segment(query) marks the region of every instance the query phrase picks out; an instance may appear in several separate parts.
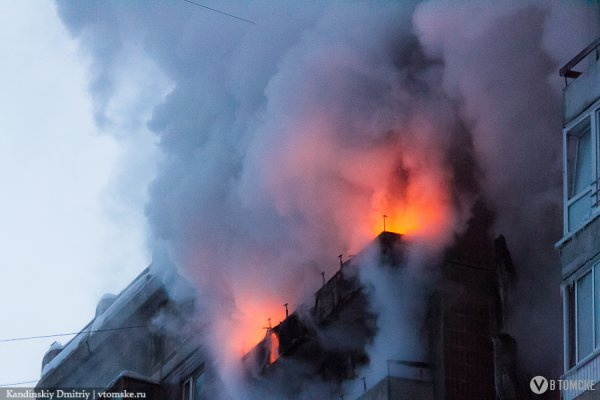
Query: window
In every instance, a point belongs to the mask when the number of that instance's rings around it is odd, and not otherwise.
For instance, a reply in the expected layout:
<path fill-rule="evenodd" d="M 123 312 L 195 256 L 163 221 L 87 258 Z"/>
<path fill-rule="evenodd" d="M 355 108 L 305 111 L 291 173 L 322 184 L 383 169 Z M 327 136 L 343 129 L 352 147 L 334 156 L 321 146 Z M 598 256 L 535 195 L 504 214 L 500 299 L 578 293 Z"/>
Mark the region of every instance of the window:
<path fill-rule="evenodd" d="M 565 354 L 568 368 L 572 367 L 596 350 L 600 348 L 600 263 L 596 263 L 591 270 L 571 282 L 565 289 L 565 303 L 567 319 L 568 339 L 566 342 Z"/>
<path fill-rule="evenodd" d="M 186 380 L 183 386 L 183 400 L 190 400 L 192 397 L 192 379 L 190 378 L 191 379 Z"/>
<path fill-rule="evenodd" d="M 568 160 L 569 190 L 569 200 L 589 187 L 592 180 L 592 154 L 591 133 L 590 118 L 589 116 L 568 132 L 567 140 Z"/>
<path fill-rule="evenodd" d="M 565 234 L 572 232 L 583 225 L 592 215 L 596 211 L 597 183 L 598 178 L 597 159 L 596 143 L 598 142 L 595 128 L 597 119 L 595 113 L 578 120 L 573 126 L 568 127 L 565 131 L 565 216 Z"/>
<path fill-rule="evenodd" d="M 204 399 L 203 394 L 203 388 L 205 379 L 205 375 L 203 370 L 195 373 L 183 382 L 183 400 L 200 400 Z"/>
<path fill-rule="evenodd" d="M 581 278 L 577 280 L 576 293 L 576 314 L 577 360 L 581 360 L 593 351 L 594 347 L 593 306 L 593 285 L 592 270 Z"/>
<path fill-rule="evenodd" d="M 570 283 L 565 289 L 566 299 L 566 303 L 565 305 L 567 309 L 566 315 L 568 324 L 567 329 L 567 335 L 565 342 L 566 346 L 567 346 L 565 354 L 566 366 L 569 367 L 565 369 L 574 367 L 576 362 L 576 346 L 574 337 L 575 329 L 575 317 L 574 319 L 575 311 L 575 285 Z"/>

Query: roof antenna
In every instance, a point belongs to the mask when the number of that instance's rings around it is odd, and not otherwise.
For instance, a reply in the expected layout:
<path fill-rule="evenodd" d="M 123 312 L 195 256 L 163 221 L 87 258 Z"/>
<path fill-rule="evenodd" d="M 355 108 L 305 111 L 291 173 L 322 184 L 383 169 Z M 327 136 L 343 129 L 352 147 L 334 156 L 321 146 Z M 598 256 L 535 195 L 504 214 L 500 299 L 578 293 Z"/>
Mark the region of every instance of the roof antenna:
<path fill-rule="evenodd" d="M 386 221 L 387 215 L 383 215 L 383 232 L 386 232 Z"/>
<path fill-rule="evenodd" d="M 325 283 L 325 272 L 321 272 L 320 274 L 321 274 L 322 280 L 322 284 L 324 287 Z"/>
<path fill-rule="evenodd" d="M 338 257 L 340 261 L 340 269 L 342 269 L 343 265 L 343 255 L 341 254 L 339 255 L 338 256 Z"/>
<path fill-rule="evenodd" d="M 285 313 L 287 319 L 289 315 L 288 304 L 288 303 L 285 303 L 284 305 L 285 309 Z"/>
<path fill-rule="evenodd" d="M 266 327 L 261 328 L 266 330 L 266 334 L 267 334 L 272 331 L 271 318 L 268 318 L 268 326 Z"/>

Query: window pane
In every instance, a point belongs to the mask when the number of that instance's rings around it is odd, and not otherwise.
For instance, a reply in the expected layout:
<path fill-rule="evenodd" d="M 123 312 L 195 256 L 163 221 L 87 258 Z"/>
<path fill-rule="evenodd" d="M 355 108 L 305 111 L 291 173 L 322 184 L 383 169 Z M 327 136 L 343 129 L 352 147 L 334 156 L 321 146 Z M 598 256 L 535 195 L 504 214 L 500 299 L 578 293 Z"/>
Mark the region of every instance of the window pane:
<path fill-rule="evenodd" d="M 191 384 L 191 380 L 189 379 L 184 383 L 183 388 L 183 400 L 190 400 Z"/>
<path fill-rule="evenodd" d="M 194 391 L 193 400 L 198 400 L 202 399 L 201 394 L 204 381 L 204 373 L 203 373 L 195 377 L 194 384 Z"/>
<path fill-rule="evenodd" d="M 594 289 L 594 311 L 595 321 L 594 319 L 595 327 L 595 336 L 596 340 L 595 347 L 599 347 L 600 345 L 600 284 L 600 264 L 597 264 L 594 268 Z"/>
<path fill-rule="evenodd" d="M 576 350 L 575 339 L 575 334 L 576 330 L 575 325 L 575 296 L 574 283 L 568 285 L 566 289 L 567 303 L 566 305 L 568 310 L 567 312 L 568 322 L 568 337 L 567 350 L 568 364 L 569 368 L 574 367 L 576 363 L 575 348 Z"/>
<path fill-rule="evenodd" d="M 572 203 L 568 207 L 568 231 L 571 232 L 581 226 L 590 217 L 592 208 L 592 198 L 588 193 Z"/>
<path fill-rule="evenodd" d="M 591 137 L 591 119 L 588 117 L 568 132 L 567 137 L 567 150 L 568 190 L 569 198 L 571 198 L 579 193 L 586 188 L 592 183 L 593 175 Z"/>
<path fill-rule="evenodd" d="M 583 277 L 578 280 L 577 285 L 577 347 L 578 360 L 580 360 L 593 351 L 593 307 L 592 284 L 592 275 L 590 271 Z"/>

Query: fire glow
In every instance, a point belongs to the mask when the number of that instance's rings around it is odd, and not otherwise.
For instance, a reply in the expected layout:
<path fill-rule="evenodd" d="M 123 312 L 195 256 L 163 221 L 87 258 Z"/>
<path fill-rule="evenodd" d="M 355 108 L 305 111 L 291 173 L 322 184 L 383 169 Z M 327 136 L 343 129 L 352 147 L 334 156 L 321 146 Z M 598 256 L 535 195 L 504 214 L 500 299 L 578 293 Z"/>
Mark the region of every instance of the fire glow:
<path fill-rule="evenodd" d="M 430 243 L 436 243 L 451 227 L 455 214 L 449 199 L 448 178 L 441 168 L 432 162 L 423 164 L 423 160 L 427 160 L 427 155 L 416 156 L 404 165 L 407 173 L 398 178 L 398 168 L 394 167 L 397 158 L 388 153 L 386 157 L 378 157 L 384 160 L 379 166 L 375 166 L 375 159 L 368 157 L 368 161 L 363 159 L 349 167 L 348 177 L 356 179 L 362 184 L 355 186 L 361 188 L 361 194 L 346 193 L 346 197 L 340 198 L 338 191 L 322 197 L 323 202 L 318 204 L 327 206 L 331 205 L 336 218 L 345 229 L 340 229 L 342 240 L 348 243 L 349 252 L 359 251 L 384 230 L 423 239 Z M 269 352 L 269 363 L 275 362 L 279 356 L 279 339 L 270 329 L 285 319 L 285 309 L 283 305 L 290 298 L 283 298 L 262 281 L 244 279 L 237 282 L 234 288 L 237 311 L 235 322 L 227 335 L 229 354 L 240 359 L 262 341 Z M 259 256 L 249 267 L 253 271 L 255 265 L 265 265 Z M 350 173 L 358 171 L 358 165 L 362 166 L 362 175 Z M 422 154 L 414 150 L 413 154 Z"/>
<path fill-rule="evenodd" d="M 447 196 L 441 185 L 434 185 L 430 179 L 408 185 L 403 196 L 393 197 L 386 192 L 380 192 L 373 196 L 372 208 L 369 214 L 369 227 L 365 233 L 365 239 L 370 241 L 384 230 L 410 236 L 420 236 L 431 240 L 447 229 L 452 214 L 448 208 L 446 201 Z M 272 365 L 279 357 L 279 338 L 270 329 L 285 319 L 285 309 L 280 299 L 268 298 L 262 294 L 248 295 L 238 296 L 237 302 L 240 313 L 238 323 L 230 336 L 230 347 L 235 355 L 242 357 L 264 339 L 270 353 L 269 360 Z"/>
<path fill-rule="evenodd" d="M 406 235 L 431 237 L 440 234 L 447 226 L 451 212 L 447 209 L 446 200 L 446 193 L 436 185 L 413 184 L 407 187 L 405 195 L 398 198 L 393 198 L 386 193 L 379 193 L 373 197 L 373 211 L 371 217 L 371 234 L 375 236 L 384 230 Z"/>
<path fill-rule="evenodd" d="M 238 302 L 240 309 L 240 317 L 236 326 L 231 332 L 230 339 L 231 347 L 234 354 L 241 358 L 243 356 L 268 335 L 270 336 L 270 343 L 275 344 L 278 348 L 278 341 L 275 334 L 270 331 L 271 325 L 276 325 L 285 318 L 285 312 L 284 308 L 279 302 L 272 300 L 253 298 L 255 299 L 246 299 Z"/>
<path fill-rule="evenodd" d="M 270 364 L 273 364 L 279 357 L 279 339 L 277 335 L 273 332 L 272 331 L 268 333 L 269 355 L 269 360 Z"/>

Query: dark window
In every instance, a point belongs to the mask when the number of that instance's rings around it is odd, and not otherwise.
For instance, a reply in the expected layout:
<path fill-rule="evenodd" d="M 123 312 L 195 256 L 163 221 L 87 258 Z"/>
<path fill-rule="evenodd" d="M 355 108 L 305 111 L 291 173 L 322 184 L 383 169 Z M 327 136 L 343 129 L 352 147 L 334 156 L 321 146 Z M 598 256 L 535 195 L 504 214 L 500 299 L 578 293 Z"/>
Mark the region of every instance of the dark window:
<path fill-rule="evenodd" d="M 186 380 L 183 386 L 183 400 L 191 400 L 192 392 L 191 394 L 192 388 L 192 381 L 193 380 L 190 379 Z"/>
<path fill-rule="evenodd" d="M 591 270 L 577 281 L 577 290 L 576 294 L 577 304 L 577 360 L 581 360 L 592 352 L 594 347 L 593 306 L 593 278 Z"/>
<path fill-rule="evenodd" d="M 566 288 L 567 304 L 568 310 L 567 309 L 568 332 L 567 366 L 570 368 L 574 367 L 576 363 L 576 348 L 575 333 L 576 329 L 575 318 L 575 293 L 574 284 L 569 284 Z"/>
<path fill-rule="evenodd" d="M 202 400 L 206 398 L 203 394 L 203 389 L 205 378 L 204 369 L 194 373 L 189 378 L 184 381 L 182 389 L 183 391 L 183 400 Z"/>

